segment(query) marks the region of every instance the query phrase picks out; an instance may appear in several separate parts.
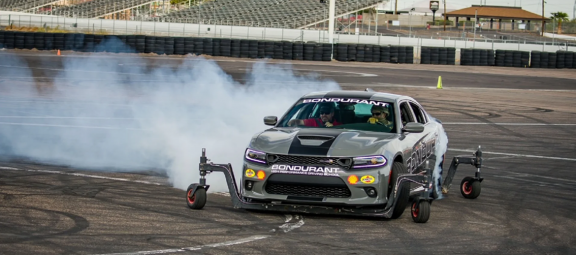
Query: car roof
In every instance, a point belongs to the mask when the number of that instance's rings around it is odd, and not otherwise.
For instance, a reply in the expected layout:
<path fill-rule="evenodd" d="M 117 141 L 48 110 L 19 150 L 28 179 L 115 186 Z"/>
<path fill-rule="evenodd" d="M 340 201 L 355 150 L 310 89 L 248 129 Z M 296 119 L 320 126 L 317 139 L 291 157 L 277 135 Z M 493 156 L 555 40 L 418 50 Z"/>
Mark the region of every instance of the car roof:
<path fill-rule="evenodd" d="M 353 98 L 370 100 L 374 100 L 392 102 L 396 102 L 402 99 L 410 99 L 415 100 L 412 98 L 407 96 L 389 93 L 378 92 L 372 91 L 365 91 L 343 90 L 338 90 L 334 91 L 322 91 L 312 92 L 305 95 L 301 97 L 302 99 L 321 98 Z"/>

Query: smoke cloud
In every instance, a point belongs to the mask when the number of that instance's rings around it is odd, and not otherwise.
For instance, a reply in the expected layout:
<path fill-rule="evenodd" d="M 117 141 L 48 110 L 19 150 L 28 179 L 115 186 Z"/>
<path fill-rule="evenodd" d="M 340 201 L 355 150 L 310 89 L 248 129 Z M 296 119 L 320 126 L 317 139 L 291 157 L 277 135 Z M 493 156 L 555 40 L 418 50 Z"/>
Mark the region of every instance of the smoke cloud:
<path fill-rule="evenodd" d="M 219 67 L 215 61 L 189 55 L 179 66 L 148 66 L 145 59 L 133 60 L 139 56 L 131 54 L 129 58 L 89 57 L 64 58 L 63 67 L 43 71 L 47 73 L 55 73 L 53 85 L 49 90 L 41 89 L 32 82 L 19 82 L 37 79 L 32 74 L 34 69 L 16 55 L 2 54 L 1 78 L 7 81 L 0 88 L 0 152 L 0 156 L 12 158 L 16 157 L 39 162 L 100 171 L 153 171 L 167 175 L 171 184 L 176 188 L 185 189 L 190 183 L 198 182 L 198 164 L 202 148 L 206 148 L 208 158 L 216 163 L 231 163 L 238 177 L 242 164 L 244 150 L 254 134 L 267 128 L 263 123 L 263 117 L 269 115 L 281 116 L 301 95 L 312 91 L 341 89 L 334 81 L 324 81 L 314 76 L 297 76 L 288 65 L 272 65 L 265 61 L 254 63 L 246 74 L 245 83 L 235 81 Z M 224 176 L 214 172 L 207 180 L 211 187 L 210 191 L 227 191 Z"/>
<path fill-rule="evenodd" d="M 443 167 L 444 157 L 448 147 L 448 138 L 446 133 L 442 125 L 439 125 L 439 134 L 438 139 L 435 146 L 435 156 L 436 154 L 435 164 L 433 172 L 433 179 L 435 183 L 437 195 L 439 200 L 443 198 L 442 187 L 441 189 L 442 181 Z M 441 124 L 437 119 L 437 121 Z"/>

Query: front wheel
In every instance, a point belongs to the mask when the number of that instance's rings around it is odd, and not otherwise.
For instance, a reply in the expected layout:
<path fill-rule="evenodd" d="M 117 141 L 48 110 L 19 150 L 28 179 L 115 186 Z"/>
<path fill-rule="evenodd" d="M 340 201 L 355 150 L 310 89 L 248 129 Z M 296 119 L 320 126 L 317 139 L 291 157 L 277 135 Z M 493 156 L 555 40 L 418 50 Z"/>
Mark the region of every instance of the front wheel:
<path fill-rule="evenodd" d="M 199 186 L 193 194 L 193 189 L 192 184 L 187 190 L 187 204 L 190 209 L 201 209 L 205 206 L 207 199 L 206 190 Z"/>
<path fill-rule="evenodd" d="M 462 181 L 460 187 L 461 193 L 465 198 L 469 199 L 473 199 L 477 198 L 480 195 L 481 191 L 481 182 L 471 177 L 465 177 Z"/>
<path fill-rule="evenodd" d="M 391 218 L 396 219 L 402 215 L 406 208 L 409 202 L 410 190 L 410 186 L 403 182 L 403 185 L 398 188 L 398 194 L 395 207 L 394 206 L 393 212 Z M 393 198 L 392 195 L 396 185 L 399 175 L 403 173 L 407 173 L 406 167 L 402 163 L 398 162 L 394 162 L 391 171 L 388 182 L 388 198 L 389 198 L 388 202 L 391 203 L 395 201 L 390 200 Z"/>
<path fill-rule="evenodd" d="M 427 201 L 422 201 L 418 202 L 418 201 L 413 202 L 411 212 L 413 221 L 417 223 L 425 223 L 429 220 L 430 214 L 430 203 Z"/>

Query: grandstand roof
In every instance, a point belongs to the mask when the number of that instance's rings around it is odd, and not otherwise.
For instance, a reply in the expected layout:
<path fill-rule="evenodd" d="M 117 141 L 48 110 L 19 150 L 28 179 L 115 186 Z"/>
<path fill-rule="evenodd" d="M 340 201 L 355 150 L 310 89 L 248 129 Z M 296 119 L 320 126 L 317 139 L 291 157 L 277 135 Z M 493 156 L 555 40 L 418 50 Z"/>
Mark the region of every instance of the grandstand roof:
<path fill-rule="evenodd" d="M 488 6 L 472 5 L 474 6 L 462 9 L 446 13 L 446 17 L 474 17 L 477 10 L 477 18 L 494 18 L 503 19 L 526 20 L 543 20 L 541 19 L 549 20 L 549 19 L 540 15 L 524 10 L 520 7 L 496 6 Z"/>

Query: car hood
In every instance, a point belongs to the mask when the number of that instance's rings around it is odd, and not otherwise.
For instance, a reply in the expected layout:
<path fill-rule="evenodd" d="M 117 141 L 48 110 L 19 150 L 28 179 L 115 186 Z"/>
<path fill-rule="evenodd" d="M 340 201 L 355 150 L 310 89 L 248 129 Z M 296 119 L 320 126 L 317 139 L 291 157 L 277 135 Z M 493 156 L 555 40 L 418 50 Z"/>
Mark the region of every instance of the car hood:
<path fill-rule="evenodd" d="M 304 155 L 327 156 L 335 157 L 342 156 L 358 156 L 373 155 L 381 152 L 381 147 L 400 135 L 396 134 L 384 133 L 365 131 L 338 129 L 312 128 L 273 128 L 265 131 L 256 136 L 251 143 L 251 148 L 257 150 L 269 153 L 292 155 Z"/>

